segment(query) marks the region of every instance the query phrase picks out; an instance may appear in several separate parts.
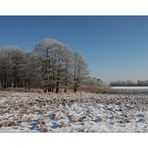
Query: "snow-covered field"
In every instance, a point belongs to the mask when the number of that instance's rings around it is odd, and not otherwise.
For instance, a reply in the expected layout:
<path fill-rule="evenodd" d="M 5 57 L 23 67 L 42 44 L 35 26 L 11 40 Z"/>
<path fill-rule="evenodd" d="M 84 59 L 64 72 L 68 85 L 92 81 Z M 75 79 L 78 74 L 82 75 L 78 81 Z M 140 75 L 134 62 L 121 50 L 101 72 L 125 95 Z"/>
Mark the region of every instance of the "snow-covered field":
<path fill-rule="evenodd" d="M 111 87 L 111 92 L 116 93 L 132 93 L 134 94 L 137 93 L 135 94 L 142 93 L 148 94 L 148 87 L 146 86 L 115 86 L 117 87 L 113 86 L 115 87 Z"/>
<path fill-rule="evenodd" d="M 115 86 L 110 88 L 115 89 L 122 89 L 135 90 L 139 90 L 137 89 L 142 90 L 148 90 L 148 86 Z"/>
<path fill-rule="evenodd" d="M 77 94 L 46 94 L 32 93 L 14 92 L 0 91 L 0 132 L 148 132 L 148 95 L 142 94 L 125 94 L 127 95 L 119 94 L 91 94 L 87 93 Z"/>

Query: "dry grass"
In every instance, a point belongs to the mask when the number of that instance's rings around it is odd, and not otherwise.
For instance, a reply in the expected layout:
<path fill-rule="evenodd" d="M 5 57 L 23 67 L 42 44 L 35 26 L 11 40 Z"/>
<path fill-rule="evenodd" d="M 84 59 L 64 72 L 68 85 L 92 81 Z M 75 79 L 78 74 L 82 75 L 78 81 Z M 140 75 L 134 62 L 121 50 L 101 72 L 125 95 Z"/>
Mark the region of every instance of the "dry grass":
<path fill-rule="evenodd" d="M 32 88 L 31 87 L 30 92 L 37 93 L 44 93 L 43 89 L 37 88 Z"/>
<path fill-rule="evenodd" d="M 109 90 L 111 90 L 109 86 L 84 86 L 79 89 L 82 91 L 93 93 L 106 93 L 111 91 Z"/>
<path fill-rule="evenodd" d="M 59 94 L 58 92 L 57 95 L 66 96 L 85 96 L 86 92 L 89 93 L 106 93 L 110 92 L 111 88 L 110 90 L 110 87 L 106 86 L 81 86 L 78 90 L 77 92 L 73 92 L 73 89 L 68 89 L 67 92 L 64 92 L 64 89 L 60 89 Z M 48 95 L 56 94 L 55 92 L 44 92 L 44 90 L 40 88 L 36 88 L 26 89 L 24 87 L 20 88 L 15 88 L 11 87 L 3 90 L 5 91 L 9 91 L 22 92 L 26 92 L 39 93 L 50 94 Z"/>
<path fill-rule="evenodd" d="M 44 89 L 36 88 L 26 89 L 23 87 L 19 88 L 15 88 L 12 87 L 4 89 L 4 91 L 10 91 L 23 92 L 27 92 L 40 93 L 44 93 L 43 90 Z"/>

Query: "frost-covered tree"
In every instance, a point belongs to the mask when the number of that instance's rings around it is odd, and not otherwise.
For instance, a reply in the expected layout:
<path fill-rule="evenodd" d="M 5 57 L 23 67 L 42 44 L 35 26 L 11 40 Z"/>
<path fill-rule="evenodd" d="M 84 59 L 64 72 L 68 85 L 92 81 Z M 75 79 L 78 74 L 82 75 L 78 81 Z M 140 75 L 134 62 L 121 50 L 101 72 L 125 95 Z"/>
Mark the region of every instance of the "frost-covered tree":
<path fill-rule="evenodd" d="M 40 88 L 41 84 L 40 83 L 41 79 L 40 70 L 40 65 L 38 55 L 37 55 L 34 53 L 28 52 L 30 53 L 26 53 L 25 56 L 25 88 Z"/>
<path fill-rule="evenodd" d="M 41 42 L 35 45 L 35 52 L 39 55 L 39 59 L 41 64 L 41 71 L 40 71 L 42 74 L 42 85 L 45 89 L 47 91 L 54 91 L 54 88 L 58 94 L 60 87 L 63 87 L 64 84 L 65 92 L 67 91 L 68 80 L 69 76 L 68 75 L 69 71 L 70 57 L 70 51 L 67 46 L 66 47 L 63 43 L 57 42 L 59 41 L 48 39 L 46 39 Z"/>
<path fill-rule="evenodd" d="M 30 55 L 31 53 L 30 54 L 25 52 L 22 50 L 15 47 L 9 46 L 8 46 L 0 49 L 0 78 L 1 84 L 3 88 L 12 87 L 27 87 L 25 86 L 29 84 L 27 83 L 32 83 L 27 81 L 30 79 L 34 79 L 35 78 L 33 74 L 36 72 L 35 68 L 33 67 L 35 62 L 38 60 L 34 60 L 33 56 Z"/>
<path fill-rule="evenodd" d="M 4 47 L 0 49 L 0 80 L 2 88 L 6 88 L 10 86 L 11 84 L 12 79 L 11 74 L 12 70 L 11 72 L 12 67 L 11 62 L 11 51 L 9 47 Z"/>
<path fill-rule="evenodd" d="M 25 60 L 25 54 L 22 50 L 15 48 L 11 48 L 11 53 L 12 51 L 11 56 L 11 60 L 12 64 L 11 62 L 12 72 L 12 78 L 14 87 L 23 87 L 25 82 L 25 71 L 26 73 L 25 68 L 25 63 L 26 65 Z"/>
<path fill-rule="evenodd" d="M 63 50 L 64 54 L 63 52 L 64 56 L 63 54 L 64 60 L 63 69 L 64 71 L 63 76 L 63 80 L 64 92 L 67 92 L 67 88 L 71 85 L 69 84 L 72 84 L 72 65 L 73 67 L 72 63 L 73 65 L 72 61 L 73 63 L 72 58 L 72 52 L 67 48 L 65 48 L 64 52 Z"/>
<path fill-rule="evenodd" d="M 54 87 L 55 87 L 55 83 L 56 69 L 55 65 L 57 62 L 57 57 L 58 59 L 57 55 L 56 50 L 57 52 L 58 46 L 57 41 L 53 40 L 46 39 L 41 42 L 36 44 L 35 47 L 34 51 L 38 54 L 41 67 L 40 65 L 40 71 L 42 79 L 41 80 L 41 85 L 45 90 L 46 91 L 53 91 Z"/>
<path fill-rule="evenodd" d="M 79 52 L 74 52 L 73 55 L 73 88 L 75 93 L 86 78 L 88 75 L 88 66 L 85 61 L 84 59 Z"/>
<path fill-rule="evenodd" d="M 88 74 L 88 68 L 86 63 L 84 59 L 80 53 L 76 52 L 72 52 L 68 46 L 58 41 L 50 39 L 46 39 L 36 44 L 33 52 L 26 52 L 22 50 L 12 46 L 0 48 L 0 83 L 2 88 L 12 87 L 16 87 L 35 88 L 42 88 L 46 91 L 50 92 L 50 91 L 58 93 L 61 89 L 62 90 L 66 93 L 68 89 L 74 89 L 74 92 L 78 91 L 77 90 L 83 83 Z"/>

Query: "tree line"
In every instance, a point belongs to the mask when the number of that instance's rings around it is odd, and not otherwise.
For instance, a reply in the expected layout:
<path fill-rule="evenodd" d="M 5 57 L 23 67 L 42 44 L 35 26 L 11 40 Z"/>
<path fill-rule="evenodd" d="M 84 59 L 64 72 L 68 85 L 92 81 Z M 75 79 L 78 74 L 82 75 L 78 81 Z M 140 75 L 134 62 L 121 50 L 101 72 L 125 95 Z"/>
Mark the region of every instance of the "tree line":
<path fill-rule="evenodd" d="M 80 86 L 84 83 L 88 77 L 89 73 L 88 69 L 88 65 L 83 57 L 80 53 L 76 51 L 72 51 L 68 46 L 58 41 L 50 39 L 45 39 L 35 45 L 33 51 L 28 52 L 24 50 L 15 47 L 7 46 L 0 48 L 0 85 L 2 88 L 15 87 L 13 88 L 24 87 L 27 89 L 33 88 L 42 88 L 46 92 L 54 92 L 58 93 L 62 89 L 65 93 L 69 89 L 73 89 L 74 92 L 76 92 Z"/>
<path fill-rule="evenodd" d="M 148 80 L 144 81 L 142 81 L 138 80 L 137 82 L 133 82 L 130 80 L 126 80 L 128 81 L 116 81 L 110 82 L 110 86 L 148 86 Z"/>

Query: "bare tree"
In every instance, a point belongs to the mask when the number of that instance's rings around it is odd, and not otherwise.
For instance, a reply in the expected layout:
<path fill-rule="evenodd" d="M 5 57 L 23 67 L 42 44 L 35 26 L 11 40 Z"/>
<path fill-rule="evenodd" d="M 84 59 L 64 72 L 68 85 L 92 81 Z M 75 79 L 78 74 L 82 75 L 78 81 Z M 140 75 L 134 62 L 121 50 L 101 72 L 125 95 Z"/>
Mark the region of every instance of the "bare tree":
<path fill-rule="evenodd" d="M 11 84 L 11 80 L 12 82 L 11 77 L 11 61 L 10 57 L 11 55 L 11 51 L 9 50 L 10 48 L 8 47 L 4 47 L 0 49 L 0 79 L 2 88 L 6 88 L 10 86 Z"/>
<path fill-rule="evenodd" d="M 70 63 L 71 63 L 70 59 L 71 61 L 70 56 L 70 51 L 64 44 L 60 43 L 58 44 L 57 45 L 57 49 L 55 50 L 56 54 L 56 56 L 54 57 L 56 57 L 55 61 L 57 62 L 54 63 L 55 68 L 56 84 L 56 93 L 58 93 L 60 88 L 60 84 L 63 89 L 64 87 L 64 92 L 68 91 L 67 90 L 69 78 L 70 73 L 69 69 L 70 71 Z"/>
<path fill-rule="evenodd" d="M 63 81 L 64 83 L 64 92 L 67 92 L 67 89 L 69 85 L 70 84 L 72 79 L 71 75 L 72 67 L 72 53 L 67 47 L 64 51 L 64 57 L 63 55 L 64 59 L 64 69 L 63 67 L 64 71 Z"/>
<path fill-rule="evenodd" d="M 57 59 L 54 59 L 57 57 L 53 57 L 57 55 L 55 55 L 55 51 L 53 50 L 56 50 L 57 46 L 57 42 L 54 40 L 52 40 L 46 39 L 41 42 L 35 45 L 35 49 L 34 50 L 39 56 L 39 58 L 41 66 L 40 73 L 41 71 L 42 78 L 41 82 L 42 86 L 45 90 L 46 91 L 51 91 L 53 87 L 54 83 L 53 81 L 53 77 L 54 71 L 55 73 L 53 66 L 54 68 L 54 63 L 55 63 Z"/>
<path fill-rule="evenodd" d="M 35 52 L 38 53 L 41 64 L 42 81 L 42 85 L 45 89 L 47 91 L 51 91 L 53 92 L 55 88 L 56 93 L 58 93 L 60 89 L 64 84 L 64 89 L 65 93 L 67 91 L 69 75 L 70 75 L 69 71 L 70 59 L 70 51 L 67 46 L 62 43 L 55 40 L 46 39 L 41 42 L 35 45 Z"/>
<path fill-rule="evenodd" d="M 12 52 L 11 55 L 11 60 L 12 64 L 11 62 L 12 68 L 12 73 L 13 83 L 14 87 L 23 87 L 25 82 L 25 63 L 26 65 L 25 60 L 25 53 L 19 49 L 15 48 L 12 48 L 11 51 Z"/>
<path fill-rule="evenodd" d="M 27 89 L 33 88 L 37 88 L 41 87 L 40 81 L 41 81 L 40 69 L 40 65 L 38 55 L 37 55 L 34 53 L 26 53 L 25 56 L 25 88 L 29 88 Z"/>
<path fill-rule="evenodd" d="M 13 85 L 15 87 L 19 87 L 23 86 L 24 74 L 24 64 L 25 66 L 24 59 L 24 52 L 17 48 L 9 46 L 1 48 L 0 53 L 0 71 L 1 84 L 3 88 L 5 88 L 9 87 Z"/>
<path fill-rule="evenodd" d="M 83 58 L 79 52 L 74 52 L 73 55 L 73 88 L 75 93 L 77 90 L 88 75 L 88 66 Z"/>

